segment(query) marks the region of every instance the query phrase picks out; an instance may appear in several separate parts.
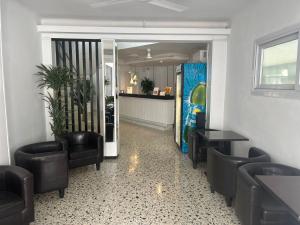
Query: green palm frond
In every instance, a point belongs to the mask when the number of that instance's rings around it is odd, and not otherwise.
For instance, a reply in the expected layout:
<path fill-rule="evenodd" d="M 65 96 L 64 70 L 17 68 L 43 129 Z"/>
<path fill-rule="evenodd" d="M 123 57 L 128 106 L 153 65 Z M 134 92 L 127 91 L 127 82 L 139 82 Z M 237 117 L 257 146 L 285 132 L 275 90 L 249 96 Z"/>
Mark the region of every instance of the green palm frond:
<path fill-rule="evenodd" d="M 70 84 L 73 80 L 73 78 L 74 74 L 68 68 L 56 66 L 46 66 L 42 64 L 36 67 L 40 70 L 35 74 L 40 77 L 39 78 L 37 82 L 38 82 L 38 87 L 41 88 L 49 88 L 55 90 L 59 90 L 66 85 Z"/>
<path fill-rule="evenodd" d="M 36 67 L 40 70 L 36 74 L 39 78 L 37 82 L 40 89 L 44 89 L 45 88 L 53 90 L 54 94 L 52 96 L 49 92 L 45 93 L 41 93 L 43 101 L 48 102 L 48 109 L 49 115 L 52 120 L 50 126 L 52 131 L 55 136 L 59 136 L 66 131 L 65 116 L 65 108 L 62 104 L 60 99 L 58 95 L 59 92 L 63 87 L 70 86 L 71 83 L 74 82 L 74 76 L 73 72 L 68 69 L 68 68 L 56 66 L 46 66 L 42 64 Z"/>

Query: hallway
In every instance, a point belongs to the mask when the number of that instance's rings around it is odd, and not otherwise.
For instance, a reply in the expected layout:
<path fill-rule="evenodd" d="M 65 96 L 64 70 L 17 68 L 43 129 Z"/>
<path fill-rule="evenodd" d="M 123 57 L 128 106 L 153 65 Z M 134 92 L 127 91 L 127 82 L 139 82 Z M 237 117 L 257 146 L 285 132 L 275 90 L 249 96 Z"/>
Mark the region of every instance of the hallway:
<path fill-rule="evenodd" d="M 101 165 L 101 171 L 96 171 L 94 166 L 84 167 L 71 170 L 69 184 L 64 199 L 59 199 L 57 191 L 35 196 L 35 212 L 36 218 L 35 225 L 47 225 L 58 224 L 62 225 L 113 224 L 199 224 L 231 225 L 239 224 L 232 208 L 227 208 L 223 197 L 216 193 L 212 195 L 202 169 L 194 170 L 189 159 L 181 154 L 174 143 L 172 132 L 163 132 L 122 122 L 120 127 L 121 147 L 119 158 L 106 160 Z"/>

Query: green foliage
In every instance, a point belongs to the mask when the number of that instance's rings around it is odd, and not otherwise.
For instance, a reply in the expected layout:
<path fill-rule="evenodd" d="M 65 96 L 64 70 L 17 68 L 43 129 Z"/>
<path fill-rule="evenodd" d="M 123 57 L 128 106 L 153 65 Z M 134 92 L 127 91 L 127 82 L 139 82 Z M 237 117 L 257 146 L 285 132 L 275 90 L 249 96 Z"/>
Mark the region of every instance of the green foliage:
<path fill-rule="evenodd" d="M 50 122 L 50 126 L 53 134 L 57 137 L 61 135 L 65 132 L 66 132 L 65 121 L 64 107 L 61 104 L 59 98 L 51 96 L 49 92 L 42 99 L 48 103 L 48 109 L 49 115 L 52 119 L 52 122 Z"/>
<path fill-rule="evenodd" d="M 94 88 L 92 82 L 89 80 L 84 80 L 80 79 L 82 80 L 77 81 L 76 85 L 74 85 L 73 94 L 74 102 L 81 110 L 82 113 L 84 109 L 84 105 L 91 101 L 92 96 L 94 93 Z"/>
<path fill-rule="evenodd" d="M 52 120 L 50 124 L 52 132 L 55 136 L 59 136 L 65 132 L 65 113 L 64 115 L 65 108 L 62 104 L 58 94 L 61 89 L 66 86 L 69 86 L 70 83 L 74 82 L 73 77 L 73 73 L 67 68 L 51 66 L 46 66 L 42 64 L 36 67 L 40 70 L 35 74 L 40 77 L 38 81 L 38 87 L 41 89 L 45 88 L 54 90 L 52 96 L 48 91 L 47 94 L 42 93 L 43 99 L 45 101 L 48 103 L 48 108 L 49 114 Z"/>
<path fill-rule="evenodd" d="M 149 95 L 152 90 L 153 92 L 154 86 L 154 82 L 148 78 L 146 77 L 141 81 L 141 85 L 142 91 L 143 93 Z"/>
<path fill-rule="evenodd" d="M 62 67 L 56 66 L 58 67 L 52 66 L 46 66 L 42 64 L 36 67 L 40 70 L 36 73 L 40 78 L 38 81 L 38 87 L 41 88 L 53 89 L 54 91 L 58 91 L 63 87 L 68 84 L 73 80 L 73 74 L 68 68 Z"/>
<path fill-rule="evenodd" d="M 105 99 L 106 106 L 110 105 L 108 104 L 113 104 L 114 102 L 114 96 L 106 96 Z"/>

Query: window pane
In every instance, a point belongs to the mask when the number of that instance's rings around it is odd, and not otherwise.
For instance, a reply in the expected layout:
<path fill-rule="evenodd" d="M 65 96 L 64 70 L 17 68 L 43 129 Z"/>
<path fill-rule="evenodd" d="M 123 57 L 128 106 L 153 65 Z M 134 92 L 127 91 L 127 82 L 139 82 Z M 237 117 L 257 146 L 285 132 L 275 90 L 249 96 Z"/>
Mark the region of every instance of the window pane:
<path fill-rule="evenodd" d="M 294 40 L 268 48 L 262 49 L 262 70 L 260 82 L 261 85 L 294 85 L 296 81 L 297 54 L 298 48 L 298 40 Z"/>

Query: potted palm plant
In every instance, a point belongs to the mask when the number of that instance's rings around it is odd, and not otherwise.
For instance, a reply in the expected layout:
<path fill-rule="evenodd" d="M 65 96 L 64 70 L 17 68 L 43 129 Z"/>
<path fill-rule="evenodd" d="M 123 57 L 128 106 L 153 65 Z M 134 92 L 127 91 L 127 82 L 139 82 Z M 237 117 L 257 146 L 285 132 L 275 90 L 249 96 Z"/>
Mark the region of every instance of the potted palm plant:
<path fill-rule="evenodd" d="M 147 95 L 150 95 L 154 88 L 154 82 L 148 78 L 146 76 L 141 82 L 141 84 L 142 92 Z"/>
<path fill-rule="evenodd" d="M 49 115 L 52 120 L 50 123 L 51 129 L 54 136 L 57 137 L 61 136 L 62 134 L 66 132 L 65 119 L 65 108 L 60 98 L 59 93 L 62 88 L 69 85 L 73 80 L 73 74 L 68 68 L 56 66 L 46 66 L 42 64 L 36 67 L 40 70 L 35 74 L 39 76 L 38 83 L 38 87 L 41 89 L 47 88 L 49 91 L 41 93 L 43 100 L 48 103 L 48 107 Z M 52 90 L 52 94 L 50 90 Z"/>

